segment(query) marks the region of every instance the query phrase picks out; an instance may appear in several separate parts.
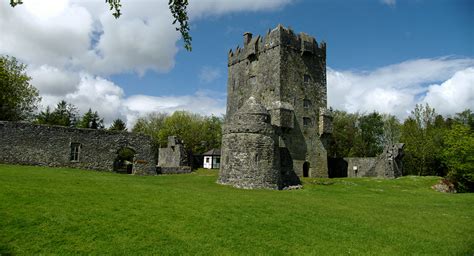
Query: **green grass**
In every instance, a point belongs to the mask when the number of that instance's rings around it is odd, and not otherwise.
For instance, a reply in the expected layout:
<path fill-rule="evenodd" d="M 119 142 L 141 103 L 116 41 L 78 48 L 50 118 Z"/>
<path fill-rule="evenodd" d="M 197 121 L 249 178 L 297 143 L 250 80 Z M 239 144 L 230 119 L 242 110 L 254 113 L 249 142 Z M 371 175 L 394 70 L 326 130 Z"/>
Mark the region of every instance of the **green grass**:
<path fill-rule="evenodd" d="M 471 255 L 474 251 L 474 194 L 445 194 L 433 191 L 429 188 L 439 180 L 435 177 L 405 177 L 394 180 L 370 179 L 304 179 L 304 189 L 291 191 L 241 190 L 216 184 L 217 171 L 200 171 L 188 175 L 135 176 L 71 169 L 5 165 L 0 165 L 0 254 L 206 254 L 235 254 L 298 255 L 303 254 L 336 255 L 347 254 L 402 255 L 410 254 Z"/>

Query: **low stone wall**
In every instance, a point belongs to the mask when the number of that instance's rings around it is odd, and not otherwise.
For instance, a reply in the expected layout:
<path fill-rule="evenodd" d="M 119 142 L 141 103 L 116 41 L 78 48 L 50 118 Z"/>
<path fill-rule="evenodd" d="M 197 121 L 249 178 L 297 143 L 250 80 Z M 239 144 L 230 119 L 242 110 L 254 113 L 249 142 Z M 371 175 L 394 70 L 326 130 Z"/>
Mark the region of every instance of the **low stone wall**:
<path fill-rule="evenodd" d="M 58 126 L 35 125 L 27 123 L 15 122 L 8 122 L 0 121 L 0 163 L 39 165 L 61 167 L 66 167 L 112 171 L 114 167 L 114 161 L 117 159 L 118 151 L 123 148 L 129 148 L 136 152 L 133 162 L 133 173 L 151 175 L 156 174 L 156 154 L 153 148 L 152 139 L 148 136 L 126 132 L 86 129 L 81 129 Z M 77 160 L 72 159 L 71 155 L 75 145 L 78 149 L 77 154 Z"/>

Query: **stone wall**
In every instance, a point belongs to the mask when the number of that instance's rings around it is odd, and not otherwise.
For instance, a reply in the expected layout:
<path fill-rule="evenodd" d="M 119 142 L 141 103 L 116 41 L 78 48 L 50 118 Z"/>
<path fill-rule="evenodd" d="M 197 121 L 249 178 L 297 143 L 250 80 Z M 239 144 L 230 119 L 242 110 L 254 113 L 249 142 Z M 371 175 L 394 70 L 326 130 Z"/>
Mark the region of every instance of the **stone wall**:
<path fill-rule="evenodd" d="M 38 165 L 60 167 L 68 167 L 109 171 L 113 171 L 115 162 L 118 156 L 118 151 L 123 148 L 130 148 L 135 152 L 132 173 L 137 174 L 156 174 L 156 154 L 150 137 L 144 135 L 125 132 L 88 129 L 81 129 L 58 126 L 35 125 L 27 123 L 15 122 L 1 122 L 0 123 L 0 163 Z M 78 146 L 78 153 L 77 160 L 71 160 L 71 151 L 75 144 Z"/>
<path fill-rule="evenodd" d="M 157 170 L 158 174 L 176 174 L 187 173 L 191 172 L 191 168 L 189 165 L 188 160 L 187 153 L 181 140 L 174 136 L 169 136 L 167 146 L 168 147 L 159 149 L 158 163 L 158 168 Z"/>
<path fill-rule="evenodd" d="M 403 171 L 402 161 L 401 161 L 404 155 L 403 151 L 404 145 L 403 143 L 397 143 L 399 144 L 386 146 L 381 154 L 376 157 L 351 157 L 331 159 L 330 163 L 330 177 L 370 177 L 391 178 L 395 178 L 401 176 Z"/>

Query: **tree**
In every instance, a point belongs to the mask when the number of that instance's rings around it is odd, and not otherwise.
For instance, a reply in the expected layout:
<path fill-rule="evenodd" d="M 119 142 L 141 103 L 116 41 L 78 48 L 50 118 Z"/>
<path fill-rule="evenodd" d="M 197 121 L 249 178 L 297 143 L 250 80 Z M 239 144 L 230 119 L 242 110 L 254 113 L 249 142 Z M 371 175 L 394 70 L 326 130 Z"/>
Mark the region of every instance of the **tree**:
<path fill-rule="evenodd" d="M 0 120 L 14 121 L 27 120 L 33 116 L 33 112 L 37 109 L 37 105 L 41 99 L 39 96 L 38 90 L 29 83 L 31 79 L 25 72 L 27 66 L 21 63 L 14 57 L 4 56 L 0 56 Z"/>
<path fill-rule="evenodd" d="M 175 29 L 180 32 L 183 38 L 185 50 L 191 51 L 192 49 L 191 44 L 192 38 L 189 33 L 189 28 L 188 17 L 187 12 L 188 0 L 169 0 L 168 5 L 174 19 L 173 24 L 176 24 L 176 22 L 179 22 L 179 26 Z M 111 10 L 113 11 L 112 14 L 115 18 L 119 18 L 121 15 L 121 9 L 122 5 L 120 0 L 106 0 L 105 2 L 109 4 Z M 10 0 L 10 6 L 14 7 L 19 4 L 23 4 L 23 0 Z"/>
<path fill-rule="evenodd" d="M 89 108 L 88 112 L 85 113 L 82 118 L 77 124 L 77 127 L 80 128 L 99 129 L 103 129 L 104 127 L 103 122 L 103 118 L 100 118 L 97 111 L 94 112 Z"/>
<path fill-rule="evenodd" d="M 164 120 L 168 117 L 168 114 L 164 113 L 151 113 L 147 115 L 147 116 L 139 118 L 132 129 L 132 132 L 145 134 L 151 137 L 152 137 L 153 140 L 156 147 L 159 147 L 160 142 L 159 135 L 159 131 L 163 128 L 164 124 Z"/>
<path fill-rule="evenodd" d="M 388 114 L 384 114 L 382 115 L 383 123 L 383 144 L 384 146 L 389 145 L 393 145 L 400 142 L 401 132 L 401 126 L 400 122 L 395 116 Z"/>
<path fill-rule="evenodd" d="M 406 119 L 402 127 L 402 134 L 401 139 L 405 144 L 405 156 L 403 160 L 406 172 L 406 174 L 429 175 L 443 175 L 443 169 L 439 164 L 441 161 L 441 150 L 443 146 L 443 133 L 444 127 L 439 125 L 442 123 L 434 109 L 427 104 L 425 106 L 417 104 L 410 117 Z"/>
<path fill-rule="evenodd" d="M 358 136 L 355 141 L 359 144 L 354 144 L 350 154 L 360 157 L 373 157 L 379 154 L 383 151 L 383 140 L 384 124 L 381 116 L 378 112 L 374 112 L 367 115 L 363 115 L 359 117 L 358 124 L 359 130 Z"/>
<path fill-rule="evenodd" d="M 127 130 L 125 122 L 119 118 L 117 119 L 115 119 L 112 124 L 109 128 L 109 130 L 116 131 L 125 131 Z"/>
<path fill-rule="evenodd" d="M 358 112 L 354 114 L 343 111 L 336 110 L 333 114 L 333 130 L 332 139 L 329 148 L 329 156 L 334 157 L 345 157 L 349 156 L 349 153 L 354 144 L 354 140 L 356 137 L 358 132 L 358 128 L 356 126 L 359 116 Z"/>
<path fill-rule="evenodd" d="M 168 136 L 178 136 L 184 143 L 187 150 L 191 150 L 193 153 L 200 154 L 212 148 L 220 148 L 222 136 L 222 128 L 223 118 L 213 116 L 207 117 L 183 111 L 176 111 L 170 116 L 163 113 L 153 113 L 145 117 L 139 118 L 132 131 L 149 135 L 153 138 L 157 146 L 166 147 Z"/>
<path fill-rule="evenodd" d="M 62 100 L 56 105 L 56 107 L 52 113 L 48 105 L 45 111 L 41 111 L 36 117 L 36 123 L 42 124 L 57 125 L 71 127 L 75 126 L 77 121 L 77 108 L 73 105 Z"/>
<path fill-rule="evenodd" d="M 445 139 L 445 146 L 442 151 L 443 161 L 448 168 L 448 178 L 455 184 L 458 191 L 463 192 L 474 192 L 474 132 L 467 124 L 455 123 L 451 129 L 446 132 Z"/>

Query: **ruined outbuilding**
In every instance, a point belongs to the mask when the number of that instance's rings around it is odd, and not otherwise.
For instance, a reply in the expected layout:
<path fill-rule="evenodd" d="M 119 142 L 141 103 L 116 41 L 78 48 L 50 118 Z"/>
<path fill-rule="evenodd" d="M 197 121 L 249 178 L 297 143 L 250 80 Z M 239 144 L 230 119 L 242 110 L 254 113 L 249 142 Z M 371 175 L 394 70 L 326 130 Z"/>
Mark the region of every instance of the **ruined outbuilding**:
<path fill-rule="evenodd" d="M 191 172 L 191 167 L 189 166 L 188 155 L 186 151 L 183 143 L 178 137 L 174 136 L 169 136 L 168 138 L 167 147 L 159 149 L 158 158 L 157 174 L 172 174 L 187 173 Z"/>
<path fill-rule="evenodd" d="M 280 25 L 263 36 L 253 37 L 251 33 L 245 33 L 243 46 L 229 52 L 228 61 L 227 110 L 222 145 L 222 156 L 219 183 L 231 185 L 242 188 L 267 188 L 276 189 L 291 185 L 299 184 L 299 177 L 328 177 L 328 170 L 326 144 L 331 131 L 331 114 L 327 109 L 326 58 L 326 46 L 324 42 L 318 43 L 316 39 L 304 33 L 296 34 L 291 30 Z"/>

